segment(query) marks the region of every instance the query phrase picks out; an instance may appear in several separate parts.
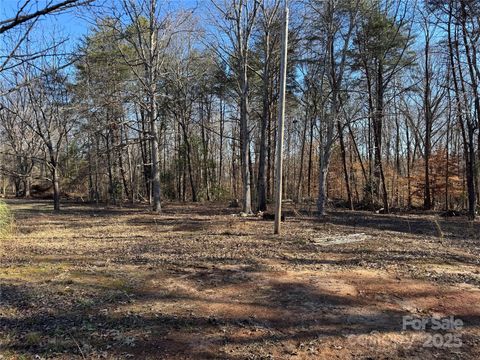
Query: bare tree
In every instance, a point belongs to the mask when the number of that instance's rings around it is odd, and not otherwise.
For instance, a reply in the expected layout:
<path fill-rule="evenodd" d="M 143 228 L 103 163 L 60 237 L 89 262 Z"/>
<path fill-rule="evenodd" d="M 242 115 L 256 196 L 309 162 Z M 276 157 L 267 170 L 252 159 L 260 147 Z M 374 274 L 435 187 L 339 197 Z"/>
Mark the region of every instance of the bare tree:
<path fill-rule="evenodd" d="M 124 47 L 120 48 L 124 60 L 130 66 L 135 78 L 139 83 L 142 95 L 136 97 L 137 102 L 148 120 L 151 151 L 151 185 L 153 201 L 153 211 L 161 212 L 161 196 L 159 154 L 159 137 L 158 122 L 159 118 L 158 105 L 159 83 L 162 77 L 162 67 L 165 60 L 166 51 L 174 34 L 183 31 L 182 25 L 191 15 L 187 12 L 175 17 L 172 13 L 162 8 L 157 0 L 144 0 L 140 1 L 122 0 L 120 9 L 114 10 L 115 18 L 114 28 L 119 36 L 129 44 L 129 48 L 133 49 L 133 53 L 125 51 Z"/>
<path fill-rule="evenodd" d="M 263 46 L 263 67 L 261 75 L 263 88 L 262 101 L 262 113 L 260 129 L 260 146 L 258 165 L 257 198 L 257 209 L 264 212 L 267 208 L 267 154 L 268 150 L 267 145 L 268 127 L 272 120 L 272 108 L 274 97 L 271 84 L 275 77 L 273 72 L 275 62 L 278 62 L 278 56 L 275 56 L 274 48 L 278 43 L 278 30 L 275 34 L 275 27 L 277 23 L 278 17 L 279 0 L 274 0 L 270 5 L 263 1 L 260 6 L 261 19 L 260 23 L 261 31 L 261 42 Z"/>
<path fill-rule="evenodd" d="M 81 6 L 92 3 L 96 0 L 81 0 L 47 1 L 43 4 L 37 0 L 23 0 L 18 2 L 15 15 L 5 19 L 0 19 L 0 38 L 5 45 L 7 42 L 6 36 L 9 35 L 9 44 L 8 49 L 5 49 L 5 55 L 0 55 L 0 73 L 6 70 L 17 66 L 29 61 L 30 59 L 39 57 L 46 54 L 51 49 L 47 47 L 28 53 L 17 54 L 23 43 L 28 39 L 30 33 L 35 26 L 39 19 L 47 15 L 56 14 Z"/>
<path fill-rule="evenodd" d="M 249 165 L 250 144 L 249 105 L 250 83 L 249 78 L 250 52 L 250 42 L 255 28 L 257 15 L 260 1 L 256 0 L 240 0 L 226 1 L 221 4 L 217 0 L 212 0 L 212 3 L 217 10 L 218 16 L 215 17 L 215 25 L 225 36 L 227 40 L 220 40 L 216 43 L 218 55 L 231 65 L 234 73 L 237 84 L 237 92 L 239 97 L 240 129 L 240 140 L 241 172 L 243 187 L 242 210 L 246 213 L 252 213 L 251 196 L 251 175 Z"/>
<path fill-rule="evenodd" d="M 66 74 L 61 70 L 62 60 L 58 57 L 50 57 L 47 59 L 43 59 L 39 67 L 29 67 L 31 79 L 27 88 L 30 103 L 32 107 L 33 113 L 31 121 L 25 122 L 28 127 L 38 135 L 45 147 L 47 163 L 51 173 L 51 180 L 53 187 L 53 192 L 54 210 L 60 210 L 60 155 L 67 137 L 74 125 L 74 115 L 72 111 L 69 91 L 68 78 Z"/>
<path fill-rule="evenodd" d="M 20 25 L 45 15 L 56 13 L 81 5 L 85 5 L 96 0 L 66 0 L 57 2 L 49 1 L 42 7 L 38 8 L 39 1 L 23 0 L 17 6 L 18 10 L 14 16 L 0 21 L 0 34 L 4 33 Z"/>
<path fill-rule="evenodd" d="M 41 142 L 38 136 L 29 126 L 32 122 L 33 111 L 29 101 L 28 92 L 23 88 L 4 97 L 5 111 L 0 111 L 0 133 L 5 141 L 5 146 L 3 150 L 4 157 L 12 160 L 1 165 L 0 171 L 9 175 L 13 180 L 15 188 L 15 195 L 18 196 L 22 195 L 27 198 L 31 195 L 32 174 L 35 162 L 39 162 L 39 153 L 41 146 Z M 23 191 L 19 186 L 23 182 Z"/>
<path fill-rule="evenodd" d="M 313 21 L 318 35 L 314 38 L 319 40 L 321 45 L 318 51 L 319 55 L 325 59 L 325 75 L 328 82 L 327 110 L 322 119 L 324 132 L 322 138 L 322 145 L 320 152 L 319 191 L 317 202 L 317 207 L 320 215 L 324 215 L 327 196 L 327 178 L 335 136 L 335 126 L 340 120 L 342 104 L 342 93 L 344 85 L 344 76 L 346 71 L 347 59 L 359 10 L 359 3 L 331 1 L 324 1 L 312 2 L 311 10 L 315 16 Z"/>

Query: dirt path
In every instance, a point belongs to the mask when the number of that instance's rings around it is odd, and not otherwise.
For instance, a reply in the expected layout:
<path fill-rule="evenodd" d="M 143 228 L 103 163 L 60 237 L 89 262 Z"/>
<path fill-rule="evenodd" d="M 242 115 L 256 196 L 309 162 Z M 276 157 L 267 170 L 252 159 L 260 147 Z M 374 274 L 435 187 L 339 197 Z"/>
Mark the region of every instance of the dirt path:
<path fill-rule="evenodd" d="M 433 217 L 393 216 L 336 212 L 323 221 L 302 217 L 287 219 L 282 237 L 271 236 L 272 223 L 256 219 L 235 217 L 223 205 L 193 206 L 169 204 L 162 215 L 154 215 L 143 209 L 108 209 L 71 205 L 57 215 L 51 214 L 49 203 L 9 201 L 16 218 L 16 234 L 2 241 L 0 257 L 0 358 L 5 359 L 129 359 L 388 359 L 407 358 L 430 359 L 480 359 L 480 227 L 461 220 L 440 220 Z M 452 331 L 402 331 L 404 316 L 424 319 L 452 316 L 463 321 L 463 328 Z M 445 346 L 445 341 L 454 335 L 462 342 L 460 347 Z M 427 347 L 434 334 L 444 343 Z"/>

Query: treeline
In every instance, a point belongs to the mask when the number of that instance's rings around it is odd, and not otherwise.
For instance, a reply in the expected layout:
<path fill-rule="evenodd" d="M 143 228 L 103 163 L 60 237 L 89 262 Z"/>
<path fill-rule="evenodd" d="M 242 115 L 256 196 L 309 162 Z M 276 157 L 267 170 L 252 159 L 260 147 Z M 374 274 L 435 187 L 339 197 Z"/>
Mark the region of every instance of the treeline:
<path fill-rule="evenodd" d="M 62 195 L 111 204 L 150 202 L 154 211 L 160 211 L 162 200 L 194 201 L 240 200 L 243 212 L 265 210 L 273 197 L 274 184 L 279 68 L 283 0 L 213 0 L 197 9 L 167 4 L 159 0 L 121 0 L 112 8 L 94 8 L 90 14 L 96 23 L 72 54 L 65 50 L 65 42 L 59 38 L 39 44 L 29 41 L 23 26 L 18 28 L 18 46 L 0 71 L 3 78 L 0 103 L 2 193 L 24 197 L 52 192 L 58 210 Z M 351 208 L 380 209 L 388 213 L 392 208 L 465 209 L 473 219 L 480 194 L 477 160 L 480 155 L 479 41 L 480 27 L 480 2 L 472 0 L 423 1 L 339 0 L 290 0 L 290 14 L 284 171 L 284 199 L 314 205 L 322 215 L 330 201 Z"/>

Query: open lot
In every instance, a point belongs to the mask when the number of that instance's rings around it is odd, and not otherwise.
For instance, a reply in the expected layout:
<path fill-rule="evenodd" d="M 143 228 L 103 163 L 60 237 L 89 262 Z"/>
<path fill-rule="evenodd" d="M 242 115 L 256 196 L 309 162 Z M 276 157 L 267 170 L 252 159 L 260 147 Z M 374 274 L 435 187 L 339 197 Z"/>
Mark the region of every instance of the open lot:
<path fill-rule="evenodd" d="M 273 222 L 235 216 L 225 205 L 166 204 L 163 214 L 152 214 L 144 208 L 108 208 L 67 204 L 59 214 L 54 214 L 48 202 L 8 200 L 15 217 L 15 233 L 2 239 L 0 259 L 0 359 L 254 359 L 388 359 L 407 358 L 430 359 L 480 359 L 480 224 L 468 222 L 463 218 L 444 219 L 432 216 L 377 215 L 365 212 L 332 212 L 323 220 L 299 215 L 287 218 L 281 236 L 272 235 Z M 462 346 L 427 346 L 433 334 L 441 334 L 444 341 L 448 331 L 426 331 L 402 330 L 403 316 L 420 318 L 453 316 L 463 321 L 463 327 L 450 332 L 460 339 Z"/>

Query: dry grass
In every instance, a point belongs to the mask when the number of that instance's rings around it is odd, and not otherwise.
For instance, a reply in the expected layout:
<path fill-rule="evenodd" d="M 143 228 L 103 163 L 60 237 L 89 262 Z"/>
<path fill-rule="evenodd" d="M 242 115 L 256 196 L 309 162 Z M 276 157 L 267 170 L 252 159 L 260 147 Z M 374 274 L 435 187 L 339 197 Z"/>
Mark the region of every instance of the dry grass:
<path fill-rule="evenodd" d="M 70 204 L 59 214 L 53 214 L 48 203 L 9 201 L 16 218 L 17 230 L 3 239 L 1 258 L 0 353 L 5 358 L 106 359 L 276 359 L 369 358 L 476 359 L 480 357 L 480 280 L 478 224 L 471 224 L 471 233 L 466 233 L 464 220 L 448 221 L 430 218 L 375 215 L 364 213 L 333 213 L 324 221 L 308 218 L 291 218 L 285 223 L 283 236 L 272 236 L 272 223 L 253 218 L 235 217 L 222 205 L 185 205 L 169 204 L 162 215 L 151 214 L 144 208 L 108 209 Z M 400 331 L 404 314 L 423 317 L 455 315 L 467 324 L 461 332 L 462 348 L 424 348 L 426 333 Z M 443 237 L 437 237 L 440 226 Z"/>
<path fill-rule="evenodd" d="M 13 219 L 10 211 L 6 204 L 1 200 L 0 201 L 0 239 L 2 239 L 12 232 L 13 230 Z"/>

